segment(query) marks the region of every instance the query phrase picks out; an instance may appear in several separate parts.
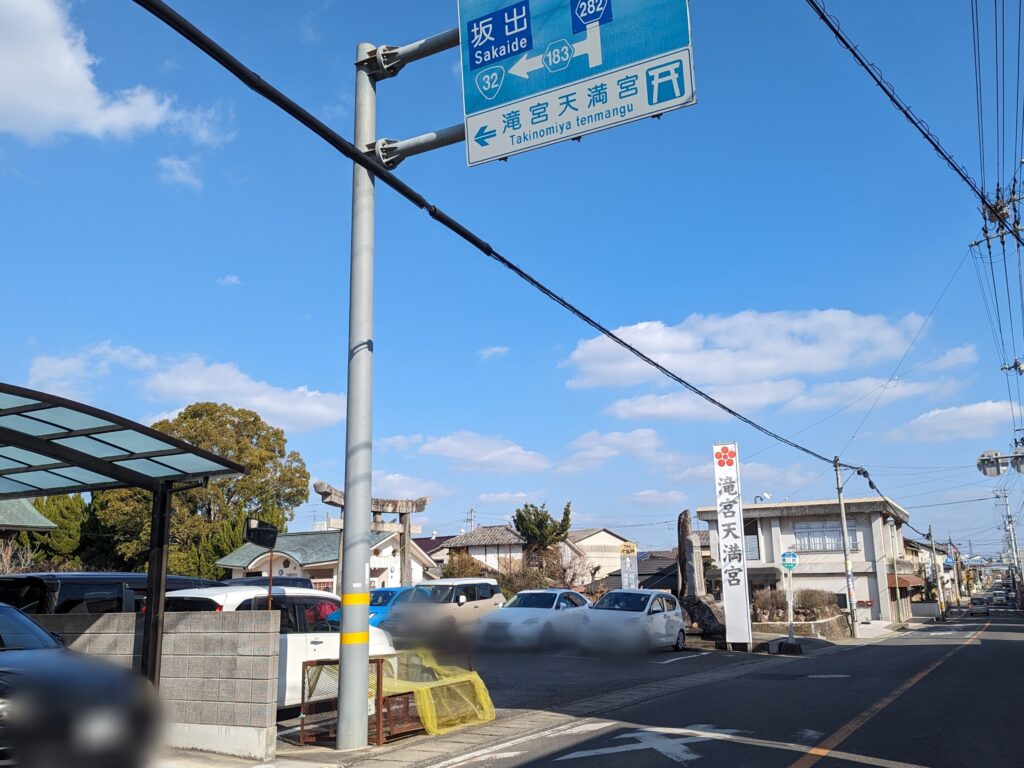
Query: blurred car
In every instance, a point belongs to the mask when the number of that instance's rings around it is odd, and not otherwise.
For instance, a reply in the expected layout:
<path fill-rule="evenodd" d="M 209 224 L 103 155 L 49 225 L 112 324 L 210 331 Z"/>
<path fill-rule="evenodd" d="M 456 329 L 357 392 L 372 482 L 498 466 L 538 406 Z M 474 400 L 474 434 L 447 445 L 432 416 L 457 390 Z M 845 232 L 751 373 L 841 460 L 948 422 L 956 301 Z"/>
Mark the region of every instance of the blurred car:
<path fill-rule="evenodd" d="M 581 648 L 589 651 L 610 650 L 615 651 L 646 652 L 656 647 L 670 646 L 675 650 L 683 650 L 685 642 L 685 626 L 681 607 L 677 599 L 669 594 L 653 590 L 613 589 L 603 596 L 583 615 L 580 639 Z"/>
<path fill-rule="evenodd" d="M 145 600 L 147 584 L 147 573 L 96 572 L 80 573 L 76 572 L 60 573 L 40 572 L 0 576 L 0 602 L 9 604 L 30 615 L 50 614 L 109 613 L 138 612 Z M 216 586 L 222 582 L 189 576 L 167 575 L 167 591 Z"/>
<path fill-rule="evenodd" d="M 387 619 L 393 606 L 408 600 L 412 593 L 413 587 L 399 587 L 395 588 L 383 588 L 375 589 L 370 592 L 369 613 L 369 625 L 375 627 L 380 627 L 381 623 Z M 329 622 L 341 622 L 341 608 L 327 616 Z"/>
<path fill-rule="evenodd" d="M 986 598 L 982 597 L 971 597 L 967 612 L 969 615 L 990 615 L 990 610 Z"/>
<path fill-rule="evenodd" d="M 994 590 L 992 597 L 992 605 L 1002 605 L 1004 606 L 1008 604 L 1007 599 L 1006 593 L 1001 590 Z"/>
<path fill-rule="evenodd" d="M 370 596 L 370 605 L 369 609 L 370 625 L 380 627 L 382 623 L 388 619 L 394 607 L 408 601 L 412 596 L 414 587 L 400 587 L 398 588 L 383 588 L 372 590 Z"/>
<path fill-rule="evenodd" d="M 339 622 L 331 622 L 328 617 L 340 608 L 340 599 L 331 593 L 297 587 L 273 586 L 272 591 L 272 609 L 281 613 L 277 704 L 280 708 L 302 704 L 302 662 L 320 659 L 339 659 Z M 267 588 L 244 586 L 227 586 L 169 592 L 164 603 L 166 612 L 195 611 L 251 611 L 268 609 Z M 369 653 L 371 658 L 391 658 L 397 654 L 389 636 L 378 627 L 369 627 Z"/>
<path fill-rule="evenodd" d="M 544 589 L 521 591 L 498 610 L 493 611 L 481 619 L 477 628 L 476 639 L 484 648 L 548 648 L 573 641 L 577 637 L 583 616 L 590 604 L 583 596 L 571 590 Z"/>
<path fill-rule="evenodd" d="M 62 642 L 12 606 L 0 603 L 0 764 L 26 768 L 68 766 L 72 768 L 133 768 L 147 763 L 157 724 L 157 698 L 150 683 L 130 670 L 64 649 Z"/>
<path fill-rule="evenodd" d="M 468 634 L 477 621 L 503 605 L 506 601 L 495 579 L 485 578 L 452 578 L 421 582 L 412 589 L 408 598 L 390 610 L 388 618 L 381 623 L 380 627 L 388 632 L 397 640 L 407 640 L 415 642 L 432 641 L 450 641 Z"/>

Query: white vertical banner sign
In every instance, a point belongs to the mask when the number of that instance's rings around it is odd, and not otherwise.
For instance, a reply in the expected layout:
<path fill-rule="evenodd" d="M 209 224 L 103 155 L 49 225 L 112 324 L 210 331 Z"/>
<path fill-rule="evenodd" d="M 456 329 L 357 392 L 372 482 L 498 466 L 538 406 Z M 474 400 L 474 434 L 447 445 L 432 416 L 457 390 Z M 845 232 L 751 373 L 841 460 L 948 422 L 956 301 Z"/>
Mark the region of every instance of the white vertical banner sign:
<path fill-rule="evenodd" d="M 726 625 L 726 641 L 730 643 L 751 643 L 750 605 L 744 542 L 744 524 L 742 512 L 738 451 L 736 443 L 715 444 L 713 451 L 719 548 L 719 560 L 722 579 L 722 588 Z"/>
<path fill-rule="evenodd" d="M 621 588 L 626 589 L 639 589 L 637 554 L 638 549 L 636 543 L 628 542 L 621 545 L 620 550 L 620 564 Z"/>

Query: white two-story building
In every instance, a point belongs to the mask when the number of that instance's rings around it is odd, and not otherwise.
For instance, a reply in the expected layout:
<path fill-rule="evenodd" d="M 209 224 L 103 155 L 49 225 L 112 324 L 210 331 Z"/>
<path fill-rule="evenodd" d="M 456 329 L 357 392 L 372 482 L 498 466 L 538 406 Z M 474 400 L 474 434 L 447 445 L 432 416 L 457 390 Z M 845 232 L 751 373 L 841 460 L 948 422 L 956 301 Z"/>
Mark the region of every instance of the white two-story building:
<path fill-rule="evenodd" d="M 792 550 L 799 554 L 799 564 L 794 573 L 793 589 L 820 589 L 836 594 L 841 607 L 846 605 L 846 591 L 838 501 L 826 500 L 749 504 L 743 505 L 745 548 L 751 592 L 763 588 L 782 588 L 781 552 Z M 896 503 L 878 498 L 856 498 L 845 501 L 854 585 L 860 619 L 896 621 L 898 617 L 895 601 L 899 595 L 906 617 L 910 616 L 909 589 L 920 581 L 914 574 L 903 549 L 902 524 L 909 521 L 908 513 Z M 717 564 L 719 548 L 717 525 L 717 510 L 712 506 L 697 509 L 697 518 L 708 523 L 711 559 Z M 888 523 L 889 518 L 895 521 L 895 558 Z M 717 569 L 711 569 L 708 581 L 716 579 Z"/>

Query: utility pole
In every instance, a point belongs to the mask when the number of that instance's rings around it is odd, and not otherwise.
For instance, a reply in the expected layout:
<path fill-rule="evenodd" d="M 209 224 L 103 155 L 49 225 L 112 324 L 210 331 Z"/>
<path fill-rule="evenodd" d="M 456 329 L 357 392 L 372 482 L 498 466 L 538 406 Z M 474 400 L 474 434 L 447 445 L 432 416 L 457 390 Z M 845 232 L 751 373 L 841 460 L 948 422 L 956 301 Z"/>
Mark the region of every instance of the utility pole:
<path fill-rule="evenodd" d="M 852 569 L 850 546 L 844 500 L 839 458 L 837 455 L 834 459 L 834 466 L 841 526 L 841 537 L 843 552 L 851 637 L 855 638 L 859 637 L 858 619 Z"/>
<path fill-rule="evenodd" d="M 931 525 L 929 524 L 928 537 L 931 543 L 932 567 L 934 577 L 937 589 L 937 595 L 939 606 L 939 621 L 945 621 L 945 602 L 944 591 L 942 583 L 942 571 L 937 559 L 935 541 Z"/>
<path fill-rule="evenodd" d="M 337 749 L 364 748 L 367 742 L 368 716 L 366 701 L 366 677 L 369 661 L 369 542 L 371 530 L 373 309 L 374 265 L 374 176 L 361 166 L 353 163 L 347 405 L 345 471 L 345 520 L 340 542 L 342 611 L 339 656 L 338 707 L 339 719 L 336 740 Z M 369 62 L 375 47 L 367 42 L 357 45 L 354 117 L 354 145 L 364 147 L 374 145 L 376 129 L 376 83 Z"/>
<path fill-rule="evenodd" d="M 892 555 L 893 561 L 893 575 L 896 594 L 896 602 L 898 623 L 903 624 L 904 618 L 899 581 L 898 564 L 898 552 L 895 519 L 889 518 L 887 525 L 889 529 Z"/>
<path fill-rule="evenodd" d="M 366 680 L 368 665 L 369 547 L 372 513 L 371 488 L 372 464 L 372 400 L 375 177 L 359 163 L 353 165 L 345 486 L 345 521 L 340 544 L 342 613 L 339 660 L 338 723 L 336 746 L 340 750 L 366 747 L 368 722 Z M 360 150 L 373 154 L 390 169 L 406 158 L 465 140 L 461 125 L 402 141 L 376 139 L 377 81 L 395 76 L 407 64 L 459 46 L 459 28 L 454 29 L 401 47 L 358 44 L 356 52 L 356 64 L 353 144 Z"/>
<path fill-rule="evenodd" d="M 1001 498 L 1003 502 L 1006 521 L 1005 525 L 1011 551 L 1010 557 L 1011 569 L 1015 590 L 1017 594 L 1018 606 L 1024 598 L 1021 594 L 1021 571 L 1019 553 L 1017 545 L 1014 519 L 1010 511 L 1008 496 L 1008 491 L 1004 489 L 1000 491 L 996 491 L 996 495 Z"/>
<path fill-rule="evenodd" d="M 960 565 L 959 560 L 954 553 L 954 546 L 950 534 L 948 541 L 948 552 L 954 559 L 954 577 L 956 604 L 958 609 L 961 608 L 961 584 Z"/>

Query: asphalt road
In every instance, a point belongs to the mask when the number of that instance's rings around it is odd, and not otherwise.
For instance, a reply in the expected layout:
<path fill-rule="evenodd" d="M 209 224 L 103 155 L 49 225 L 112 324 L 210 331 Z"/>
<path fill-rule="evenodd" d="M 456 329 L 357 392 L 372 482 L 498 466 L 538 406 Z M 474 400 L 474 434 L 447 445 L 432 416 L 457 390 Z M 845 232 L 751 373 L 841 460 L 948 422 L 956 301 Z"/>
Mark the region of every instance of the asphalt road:
<path fill-rule="evenodd" d="M 437 762 L 447 768 L 468 765 L 498 768 L 672 766 L 696 763 L 701 766 L 823 768 L 855 764 L 893 768 L 983 766 L 1015 768 L 1024 764 L 1024 613 L 996 608 L 990 617 L 962 618 L 912 631 L 869 645 L 846 646 L 779 664 L 750 663 L 731 677 L 588 718 L 545 733 L 500 741 L 464 761 L 456 757 Z M 532 659 L 529 674 L 520 666 L 518 686 L 500 677 L 512 673 L 500 662 L 481 660 L 481 674 L 492 679 L 498 707 L 559 707 L 561 694 L 544 665 L 570 670 L 576 659 Z M 593 659 L 579 660 L 578 674 L 603 692 L 619 677 L 624 688 L 667 675 L 688 675 L 729 664 L 742 664 L 741 654 L 698 657 L 691 652 L 686 660 L 658 665 L 675 654 L 622 668 L 607 663 L 603 672 Z"/>

